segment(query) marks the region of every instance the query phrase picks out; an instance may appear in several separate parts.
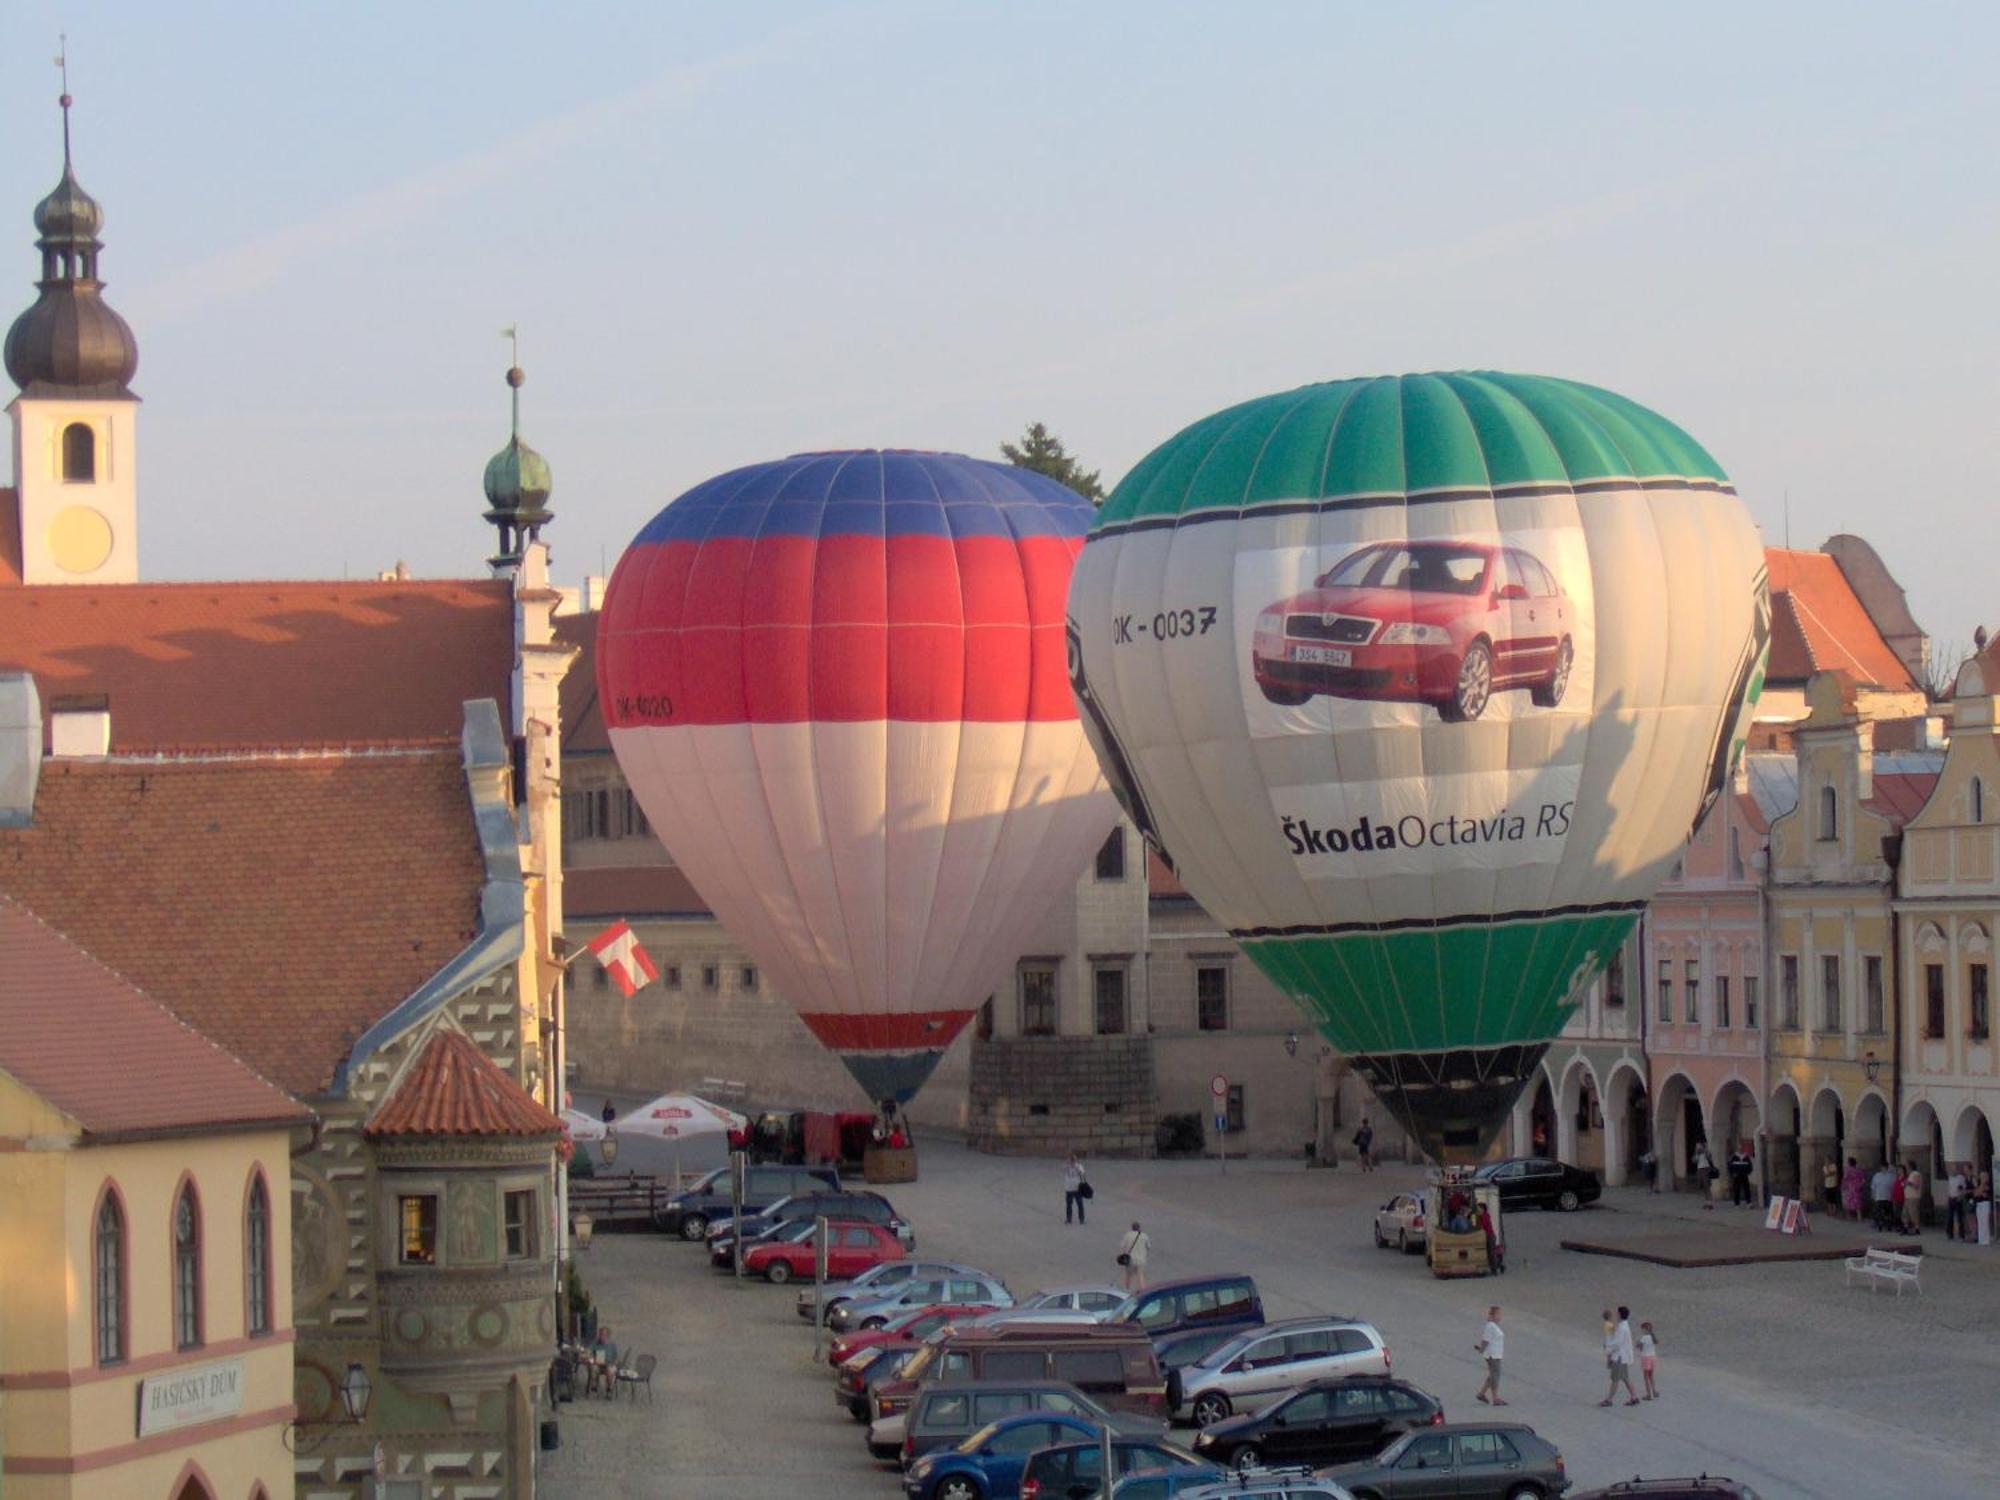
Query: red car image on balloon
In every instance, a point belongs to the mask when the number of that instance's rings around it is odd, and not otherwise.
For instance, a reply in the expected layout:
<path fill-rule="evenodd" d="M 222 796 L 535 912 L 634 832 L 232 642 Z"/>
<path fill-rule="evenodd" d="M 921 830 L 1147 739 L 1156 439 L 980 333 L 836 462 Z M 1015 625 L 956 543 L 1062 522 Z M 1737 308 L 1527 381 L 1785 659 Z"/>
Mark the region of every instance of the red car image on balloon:
<path fill-rule="evenodd" d="M 1315 696 L 1430 704 L 1447 722 L 1478 720 L 1496 692 L 1525 688 L 1540 708 L 1561 704 L 1574 662 L 1573 605 L 1550 569 L 1523 548 L 1460 539 L 1376 542 L 1350 554 L 1318 578 L 1312 588 L 1266 607 L 1258 616 L 1252 648 L 1252 672 L 1267 701 L 1283 706 L 1299 706 Z"/>

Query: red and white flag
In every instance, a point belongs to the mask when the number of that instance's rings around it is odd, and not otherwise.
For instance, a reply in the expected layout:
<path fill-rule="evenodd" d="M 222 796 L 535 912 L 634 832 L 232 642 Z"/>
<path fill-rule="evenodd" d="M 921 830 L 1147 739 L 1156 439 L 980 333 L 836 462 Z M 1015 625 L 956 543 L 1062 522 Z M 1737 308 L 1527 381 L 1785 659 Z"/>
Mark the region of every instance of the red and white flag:
<path fill-rule="evenodd" d="M 616 980 L 624 995 L 629 997 L 659 976 L 657 968 L 626 920 L 620 920 L 590 941 L 585 947 Z"/>

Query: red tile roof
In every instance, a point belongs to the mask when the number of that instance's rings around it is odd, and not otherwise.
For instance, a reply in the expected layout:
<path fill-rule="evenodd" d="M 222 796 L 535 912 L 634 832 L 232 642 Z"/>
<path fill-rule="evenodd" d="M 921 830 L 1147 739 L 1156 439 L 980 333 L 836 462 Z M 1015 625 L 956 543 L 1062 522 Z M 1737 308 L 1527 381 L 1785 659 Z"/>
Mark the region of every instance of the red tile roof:
<path fill-rule="evenodd" d="M 15 489 L 0 487 L 0 588 L 19 585 L 22 577 L 22 562 L 19 551 L 19 520 L 18 493 Z"/>
<path fill-rule="evenodd" d="M 595 667 L 595 641 L 600 616 L 598 612 L 562 616 L 555 621 L 555 632 L 558 642 L 576 648 L 579 654 L 560 684 L 560 703 L 563 754 L 610 753 L 611 748 L 599 703 Z"/>
<path fill-rule="evenodd" d="M 302 746 L 400 742 L 458 736 L 464 700 L 492 697 L 508 715 L 513 657 L 513 608 L 508 581 L 287 582 L 21 586 L 0 588 L 0 669 L 28 670 L 36 676 L 44 703 L 60 695 L 108 695 L 114 749 L 138 750 L 196 746 Z"/>
<path fill-rule="evenodd" d="M 200 1034 L 17 902 L 0 900 L 0 1070 L 77 1122 L 88 1137 L 162 1136 L 258 1126 L 285 1127 L 312 1118 L 293 1098 Z"/>
<path fill-rule="evenodd" d="M 564 919 L 669 916 L 711 916 L 710 908 L 682 870 L 673 866 L 635 866 L 609 868 L 568 869 L 563 876 Z"/>
<path fill-rule="evenodd" d="M 468 1037 L 446 1025 L 437 1028 L 416 1059 L 367 1121 L 363 1133 L 372 1136 L 408 1135 L 551 1136 L 561 1133 L 562 1123 L 484 1055 Z"/>
<path fill-rule="evenodd" d="M 1835 559 L 1825 553 L 1769 548 L 1765 549 L 1772 596 L 1772 638 L 1767 679 L 1776 682 L 1802 682 L 1816 671 L 1844 672 L 1858 682 L 1894 691 L 1913 691 L 1917 688 L 1906 665 L 1896 656 L 1861 603 Z"/>
<path fill-rule="evenodd" d="M 438 750 L 183 761 L 51 761 L 44 766 L 32 825 L 0 831 L 0 893 L 22 901 L 198 1029 L 292 1092 L 308 1096 L 326 1089 L 352 1041 L 426 981 L 475 935 L 485 872 L 459 755 Z"/>
<path fill-rule="evenodd" d="M 1876 773 L 1871 777 L 1872 795 L 1863 804 L 1900 827 L 1919 812 L 1928 800 L 1938 779 L 1937 773 Z"/>
<path fill-rule="evenodd" d="M 1190 899 L 1189 894 L 1177 875 L 1167 864 L 1157 851 L 1147 845 L 1147 861 L 1148 895 L 1152 898 Z"/>

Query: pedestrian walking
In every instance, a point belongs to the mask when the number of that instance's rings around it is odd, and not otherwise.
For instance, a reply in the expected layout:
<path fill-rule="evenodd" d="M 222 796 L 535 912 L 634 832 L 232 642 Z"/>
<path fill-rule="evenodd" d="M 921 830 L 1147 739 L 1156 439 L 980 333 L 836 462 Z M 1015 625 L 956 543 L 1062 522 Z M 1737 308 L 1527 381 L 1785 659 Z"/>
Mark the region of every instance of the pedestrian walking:
<path fill-rule="evenodd" d="M 1616 1392 L 1621 1384 L 1627 1395 L 1626 1406 L 1639 1405 L 1639 1398 L 1631 1379 L 1631 1367 L 1635 1360 L 1634 1336 L 1629 1321 L 1629 1308 L 1620 1305 L 1615 1323 L 1610 1322 L 1610 1313 L 1606 1313 L 1608 1332 L 1606 1339 L 1606 1349 L 1609 1380 L 1607 1395 L 1599 1404 L 1602 1408 L 1613 1405 Z"/>
<path fill-rule="evenodd" d="M 1823 1200 L 1829 1217 L 1838 1217 L 1841 1209 L 1841 1173 L 1837 1159 L 1829 1157 L 1823 1164 L 1822 1173 Z"/>
<path fill-rule="evenodd" d="M 1643 1321 L 1640 1326 L 1638 1341 L 1638 1353 L 1645 1392 L 1644 1399 L 1657 1399 L 1658 1395 L 1655 1378 L 1657 1365 L 1657 1340 L 1653 1326 L 1649 1321 Z"/>
<path fill-rule="evenodd" d="M 1150 1247 L 1149 1237 L 1143 1230 L 1139 1221 L 1133 1221 L 1122 1241 L 1116 1262 L 1123 1268 L 1124 1284 L 1127 1291 L 1143 1290 L 1145 1284 L 1145 1273 Z"/>
<path fill-rule="evenodd" d="M 1476 1398 L 1479 1402 L 1499 1406 L 1509 1405 L 1500 1395 L 1500 1390 L 1504 1352 L 1504 1331 L 1501 1325 L 1502 1310 L 1497 1304 L 1489 1308 L 1480 1340 L 1474 1346 L 1475 1352 L 1483 1356 L 1486 1368 L 1485 1378 L 1478 1390 Z"/>
<path fill-rule="evenodd" d="M 1874 1221 L 1876 1227 L 1888 1231 L 1899 1230 L 1902 1214 L 1903 1180 L 1900 1171 L 1885 1162 L 1875 1175 L 1873 1184 L 1876 1202 Z"/>
<path fill-rule="evenodd" d="M 1990 1171 L 1982 1170 L 1977 1175 L 1972 1197 L 1973 1220 L 1975 1227 L 1977 1244 L 1984 1246 L 1992 1244 L 1993 1226 L 1993 1185 Z"/>
<path fill-rule="evenodd" d="M 1728 1160 L 1732 1206 L 1753 1206 L 1751 1181 L 1754 1165 L 1749 1140 L 1740 1140 Z"/>
<path fill-rule="evenodd" d="M 1486 1204 L 1480 1203 L 1475 1215 L 1475 1225 L 1484 1235 L 1490 1270 L 1495 1274 L 1505 1274 L 1504 1248 Z"/>
<path fill-rule="evenodd" d="M 1064 1168 L 1064 1188 L 1065 1224 L 1071 1223 L 1073 1211 L 1075 1224 L 1084 1224 L 1087 1219 L 1085 1206 L 1087 1200 L 1094 1195 L 1083 1166 L 1076 1152 L 1072 1151 L 1067 1156 Z"/>
<path fill-rule="evenodd" d="M 1372 1154 L 1374 1131 L 1370 1119 L 1364 1115 L 1353 1139 L 1353 1144 L 1356 1150 L 1358 1164 L 1365 1173 L 1374 1170 L 1375 1164 Z"/>
<path fill-rule="evenodd" d="M 1712 1185 L 1716 1176 L 1716 1168 L 1705 1142 L 1699 1142 L 1695 1147 L 1693 1163 L 1704 1210 L 1712 1210 L 1713 1204 Z"/>
<path fill-rule="evenodd" d="M 1650 1144 L 1641 1155 L 1639 1161 L 1649 1193 L 1655 1194 L 1659 1193 L 1659 1157 Z"/>
<path fill-rule="evenodd" d="M 1914 1164 L 1910 1164 L 1904 1174 L 1902 1227 L 1907 1235 L 1918 1235 L 1921 1231 L 1921 1213 L 1924 1179 L 1920 1169 Z"/>
<path fill-rule="evenodd" d="M 602 1123 L 608 1126 L 614 1123 L 617 1118 L 618 1112 L 614 1103 L 608 1097 L 603 1104 L 600 1115 Z"/>
<path fill-rule="evenodd" d="M 1963 1163 L 1951 1163 L 1947 1188 L 1946 1233 L 1948 1239 L 1966 1239 L 1965 1218 L 1967 1180 Z"/>
<path fill-rule="evenodd" d="M 1849 1155 L 1842 1180 L 1842 1206 L 1845 1216 L 1856 1221 L 1861 1220 L 1866 1177 L 1855 1157 Z"/>

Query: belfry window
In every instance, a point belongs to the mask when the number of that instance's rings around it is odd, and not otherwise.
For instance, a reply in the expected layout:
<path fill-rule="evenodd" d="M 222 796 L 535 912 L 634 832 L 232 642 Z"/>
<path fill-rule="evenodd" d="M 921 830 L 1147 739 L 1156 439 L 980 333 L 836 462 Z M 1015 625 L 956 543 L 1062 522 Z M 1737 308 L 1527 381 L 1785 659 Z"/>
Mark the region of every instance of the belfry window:
<path fill-rule="evenodd" d="M 83 422 L 71 422 L 62 431 L 62 478 L 65 483 L 93 483 L 97 477 L 96 452 L 96 435 L 90 426 Z"/>

